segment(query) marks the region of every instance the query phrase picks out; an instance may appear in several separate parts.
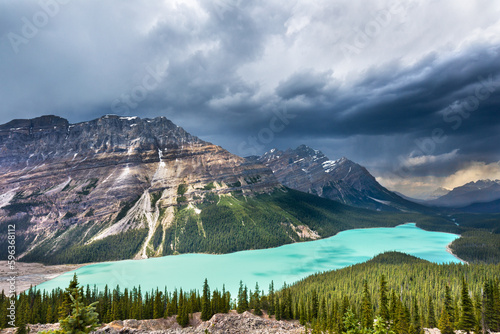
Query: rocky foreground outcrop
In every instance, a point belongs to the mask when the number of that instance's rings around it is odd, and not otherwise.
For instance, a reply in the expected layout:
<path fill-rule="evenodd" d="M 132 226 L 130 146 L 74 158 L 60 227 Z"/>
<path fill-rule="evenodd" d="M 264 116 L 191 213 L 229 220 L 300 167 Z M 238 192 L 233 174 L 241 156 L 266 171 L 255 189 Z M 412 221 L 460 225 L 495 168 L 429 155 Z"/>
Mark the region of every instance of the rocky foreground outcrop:
<path fill-rule="evenodd" d="M 174 316 L 164 319 L 138 320 L 119 320 L 103 325 L 92 333 L 99 334 L 144 334 L 148 333 L 161 334 L 203 334 L 207 333 L 222 334 L 296 334 L 305 332 L 305 328 L 296 321 L 278 321 L 264 317 L 256 316 L 249 312 L 238 314 L 233 311 L 228 314 L 215 314 L 209 321 L 203 322 L 200 319 L 200 313 L 193 314 L 190 322 L 189 327 L 183 328 L 178 325 Z M 36 334 L 41 331 L 46 331 L 59 329 L 59 324 L 39 324 L 35 325 L 29 325 L 29 334 Z M 440 330 L 436 328 L 424 328 L 424 334 L 441 334 Z M 0 334 L 15 334 L 15 328 L 8 328 L 0 331 Z M 456 334 L 466 334 L 462 331 L 455 331 Z M 492 332 L 489 334 L 500 334 Z"/>
<path fill-rule="evenodd" d="M 242 314 L 233 313 L 225 314 L 215 314 L 209 321 L 203 322 L 200 319 L 200 313 L 195 313 L 190 321 L 190 326 L 182 329 L 175 320 L 175 316 L 164 319 L 140 320 L 118 320 L 102 326 L 93 333 L 100 334 L 141 334 L 145 333 L 168 334 L 209 333 L 220 334 L 224 333 L 247 334 L 256 334 L 260 333 L 267 334 L 296 334 L 304 332 L 304 327 L 299 325 L 297 321 L 278 321 L 257 316 L 249 312 L 245 312 Z M 30 325 L 30 334 L 35 334 L 39 331 L 43 331 L 59 328 L 58 324 L 49 324 L 45 325 Z M 2 334 L 13 334 L 15 329 L 7 329 L 2 331 Z"/>

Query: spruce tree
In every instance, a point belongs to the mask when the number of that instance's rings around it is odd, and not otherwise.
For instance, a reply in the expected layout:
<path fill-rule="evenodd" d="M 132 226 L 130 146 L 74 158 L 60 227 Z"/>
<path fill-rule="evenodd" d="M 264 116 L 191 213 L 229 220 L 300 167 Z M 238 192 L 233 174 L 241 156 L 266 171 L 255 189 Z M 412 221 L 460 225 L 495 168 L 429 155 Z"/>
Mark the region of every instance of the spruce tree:
<path fill-rule="evenodd" d="M 248 291 L 247 287 L 242 285 L 244 284 L 240 280 L 240 285 L 238 295 L 237 307 L 237 311 L 238 313 L 242 313 L 248 310 L 249 307 L 248 302 Z"/>
<path fill-rule="evenodd" d="M 445 308 L 443 308 L 439 321 L 438 327 L 441 332 L 441 334 L 454 334 L 453 328 L 450 319 L 448 312 Z"/>
<path fill-rule="evenodd" d="M 413 313 L 412 322 L 413 334 L 420 334 L 423 332 L 421 324 L 419 308 L 418 306 L 417 299 L 415 298 L 413 298 L 414 302 L 413 307 Z"/>
<path fill-rule="evenodd" d="M 317 291 L 314 289 L 313 288 L 311 299 L 311 317 L 315 320 L 318 316 L 319 303 L 318 298 Z"/>
<path fill-rule="evenodd" d="M 475 322 L 474 311 L 472 301 L 469 295 L 468 286 L 464 278 L 462 281 L 461 300 L 461 309 L 460 322 L 459 329 L 463 330 L 469 333 L 474 330 L 475 326 Z"/>
<path fill-rule="evenodd" d="M 25 322 L 21 320 L 17 325 L 17 330 L 16 328 L 15 334 L 28 334 L 27 326 L 26 326 Z"/>
<path fill-rule="evenodd" d="M 381 275 L 380 282 L 380 289 L 379 314 L 383 321 L 387 323 L 388 323 L 390 317 L 389 316 L 388 296 L 387 295 L 388 292 L 387 283 L 384 275 Z"/>
<path fill-rule="evenodd" d="M 71 297 L 70 299 L 70 295 L 74 298 L 72 299 L 77 299 L 80 292 L 79 289 L 75 289 L 78 285 L 78 281 L 76 273 L 74 273 L 74 275 L 72 279 L 69 284 L 69 287 L 65 289 L 65 291 L 62 304 L 59 308 L 59 318 L 61 319 L 65 318 L 71 314 L 72 305 L 73 303 Z"/>
<path fill-rule="evenodd" d="M 87 334 L 94 330 L 97 327 L 99 315 L 95 310 L 98 303 L 98 301 L 94 302 L 89 305 L 85 306 L 82 300 L 83 298 L 82 288 L 78 288 L 77 280 L 76 273 L 70 283 L 70 287 L 66 288 L 67 294 L 64 296 L 68 296 L 71 301 L 71 313 L 65 318 L 60 320 L 60 330 L 56 331 L 51 331 L 52 333 L 63 334 Z"/>
<path fill-rule="evenodd" d="M 368 285 L 366 279 L 364 282 L 363 294 L 361 308 L 361 323 L 362 327 L 367 328 L 372 328 L 373 324 L 373 313 L 370 294 L 368 289 Z"/>
<path fill-rule="evenodd" d="M 189 323 L 189 315 L 187 301 L 183 293 L 182 289 L 180 289 L 179 295 L 179 299 L 178 310 L 176 319 L 178 324 L 182 327 L 186 327 Z"/>
<path fill-rule="evenodd" d="M 495 332 L 500 332 L 500 303 L 499 282 L 491 279 L 485 282 L 483 287 L 484 309 L 484 320 L 486 329 Z"/>
<path fill-rule="evenodd" d="M 60 326 L 63 332 L 63 333 L 80 334 L 86 334 L 91 332 L 97 327 L 98 323 L 98 315 L 95 311 L 95 306 L 99 302 L 95 302 L 87 306 L 84 305 L 82 301 L 82 296 L 79 294 L 76 300 L 71 294 L 70 297 L 73 303 L 72 306 L 72 314 L 66 318 L 60 321 Z"/>
<path fill-rule="evenodd" d="M 455 319 L 454 314 L 455 316 L 455 311 L 453 305 L 453 300 L 451 296 L 450 288 L 447 284 L 445 287 L 444 305 L 444 309 L 448 314 L 450 323 L 453 325 L 455 323 Z"/>
<path fill-rule="evenodd" d="M 205 279 L 203 287 L 203 292 L 201 310 L 201 318 L 204 322 L 205 321 L 209 320 L 212 316 L 210 297 L 210 291 L 208 283 L 208 281 L 205 277 Z"/>
<path fill-rule="evenodd" d="M 161 318 L 164 314 L 163 304 L 161 292 L 157 289 L 155 294 L 153 306 L 153 318 L 156 319 Z"/>
<path fill-rule="evenodd" d="M 255 290 L 253 294 L 253 300 L 254 304 L 253 306 L 255 315 L 262 315 L 261 305 L 260 294 L 260 289 L 257 281 L 255 288 Z"/>
<path fill-rule="evenodd" d="M 344 334 L 361 334 L 362 332 L 358 325 L 358 322 L 354 314 L 350 308 L 349 308 L 345 314 L 344 317 L 343 321 L 344 323 L 345 331 L 341 332 Z"/>
<path fill-rule="evenodd" d="M 428 307 L 427 322 L 427 326 L 430 328 L 435 328 L 437 325 L 435 316 L 434 305 L 432 300 L 430 296 L 428 298 Z"/>
<path fill-rule="evenodd" d="M 274 287 L 274 283 L 272 280 L 269 286 L 269 296 L 268 294 L 269 307 L 268 314 L 270 315 L 274 315 L 275 311 L 275 300 Z"/>

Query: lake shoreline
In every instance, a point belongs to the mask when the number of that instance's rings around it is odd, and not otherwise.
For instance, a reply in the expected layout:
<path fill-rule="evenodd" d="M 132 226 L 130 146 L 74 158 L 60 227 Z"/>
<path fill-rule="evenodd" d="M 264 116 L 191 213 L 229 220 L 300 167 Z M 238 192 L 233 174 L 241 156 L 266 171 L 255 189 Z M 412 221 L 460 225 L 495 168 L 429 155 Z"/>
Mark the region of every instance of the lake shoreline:
<path fill-rule="evenodd" d="M 72 264 L 50 265 L 45 265 L 40 263 L 30 262 L 16 262 L 14 271 L 18 273 L 15 277 L 16 293 L 20 293 L 29 289 L 29 288 L 53 279 L 68 272 L 78 269 L 89 264 Z M 0 263 L 0 291 L 3 290 L 6 294 L 10 289 L 8 280 L 11 274 L 8 265 L 8 261 L 2 260 Z"/>
<path fill-rule="evenodd" d="M 22 273 L 17 278 L 18 286 L 17 284 L 18 292 L 26 291 L 32 285 L 38 285 L 51 280 L 59 276 L 86 266 L 92 265 L 109 263 L 111 264 L 119 262 L 129 261 L 133 262 L 146 259 L 126 259 L 124 260 L 108 261 L 68 265 L 45 265 L 38 263 L 28 263 L 18 262 L 17 265 L 19 267 L 18 272 Z M 427 231 L 417 227 L 415 222 L 405 222 L 392 227 L 366 227 L 340 231 L 334 235 L 320 239 L 311 241 L 316 241 L 323 240 L 337 236 L 339 233 L 356 230 L 362 230 L 386 228 L 394 228 L 410 224 L 414 224 L 419 230 Z M 451 243 L 446 246 L 446 251 L 455 258 L 464 263 L 468 263 L 452 253 L 449 247 Z M 0 289 L 4 288 L 7 292 L 8 288 L 8 283 L 5 278 L 0 281 Z M 308 243 L 308 241 L 300 242 L 282 245 L 277 247 L 272 247 L 269 249 L 276 249 L 296 244 Z M 193 253 L 191 254 L 181 254 L 184 255 L 219 255 L 223 256 L 227 254 Z M 256 251 L 254 250 L 245 250 L 234 252 L 228 254 L 234 254 L 240 252 Z M 180 255 L 169 255 L 168 257 L 176 257 Z M 0 265 L 4 262 L 6 267 L 6 261 L 2 261 L 1 260 Z M 257 249 L 263 251 L 267 249 Z M 157 259 L 165 258 L 163 257 L 158 257 Z"/>
<path fill-rule="evenodd" d="M 453 243 L 449 243 L 446 247 L 446 251 L 460 261 L 468 265 L 469 265 L 469 262 L 466 261 L 462 259 L 455 254 L 453 252 L 450 247 L 450 245 Z"/>

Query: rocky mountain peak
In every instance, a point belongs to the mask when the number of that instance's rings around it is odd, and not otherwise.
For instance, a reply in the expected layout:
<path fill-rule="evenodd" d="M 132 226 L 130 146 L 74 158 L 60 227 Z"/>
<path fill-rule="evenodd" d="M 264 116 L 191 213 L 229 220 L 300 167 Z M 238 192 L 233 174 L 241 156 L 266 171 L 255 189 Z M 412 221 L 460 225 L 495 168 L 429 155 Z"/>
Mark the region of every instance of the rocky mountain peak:
<path fill-rule="evenodd" d="M 406 209 L 413 206 L 414 204 L 389 191 L 379 184 L 366 168 L 344 157 L 337 160 L 331 160 L 320 151 L 301 144 L 298 148 L 279 151 L 274 149 L 263 154 L 258 160 L 271 168 L 280 182 L 290 188 L 310 193 L 347 204 L 371 209 L 392 210 Z"/>
<path fill-rule="evenodd" d="M 427 203 L 434 206 L 457 207 L 464 207 L 476 203 L 484 203 L 494 201 L 500 199 L 500 180 L 491 180 L 487 179 L 483 180 L 473 181 L 457 187 L 437 198 L 429 201 Z"/>
<path fill-rule="evenodd" d="M 0 124 L 0 141 L 3 136 L 7 136 L 15 134 L 21 134 L 37 136 L 41 133 L 60 132 L 64 132 L 67 130 L 69 123 L 67 120 L 61 117 L 52 115 L 43 116 L 31 119 L 16 119 L 9 122 L 5 124 Z"/>

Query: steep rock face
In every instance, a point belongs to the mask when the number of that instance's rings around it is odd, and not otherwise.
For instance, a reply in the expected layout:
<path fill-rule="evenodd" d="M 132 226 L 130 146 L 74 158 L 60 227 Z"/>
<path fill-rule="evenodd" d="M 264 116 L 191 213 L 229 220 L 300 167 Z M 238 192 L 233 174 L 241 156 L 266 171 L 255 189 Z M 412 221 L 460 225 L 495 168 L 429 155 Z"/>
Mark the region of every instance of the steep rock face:
<path fill-rule="evenodd" d="M 175 208 L 184 202 L 194 205 L 209 193 L 221 195 L 235 191 L 250 195 L 269 191 L 280 186 L 271 170 L 260 164 L 249 163 L 219 147 L 191 135 L 165 118 L 145 119 L 109 115 L 87 122 L 72 124 L 58 116 L 45 116 L 29 120 L 15 120 L 0 126 L 0 224 L 15 222 L 18 230 L 23 235 L 18 244 L 18 253 L 21 257 L 34 248 L 41 247 L 46 254 L 75 242 L 85 245 L 112 235 L 118 235 L 129 230 L 148 230 L 137 256 L 144 257 L 162 253 L 160 249 L 151 249 L 149 242 L 159 225 L 165 230 L 173 221 Z M 77 240 L 68 241 L 71 230 L 78 236 Z M 61 231 L 65 231 L 65 237 L 61 237 Z"/>
<path fill-rule="evenodd" d="M 328 159 L 321 151 L 315 150 L 305 145 L 301 145 L 295 149 L 289 149 L 282 151 L 274 149 L 258 157 L 252 158 L 248 161 L 259 161 L 272 169 L 275 175 L 282 184 L 293 189 L 309 193 L 350 205 L 371 209 L 391 211 L 403 210 L 417 211 L 425 208 L 404 199 L 380 185 L 376 180 L 364 167 L 349 160 L 345 157 L 334 161 Z"/>

